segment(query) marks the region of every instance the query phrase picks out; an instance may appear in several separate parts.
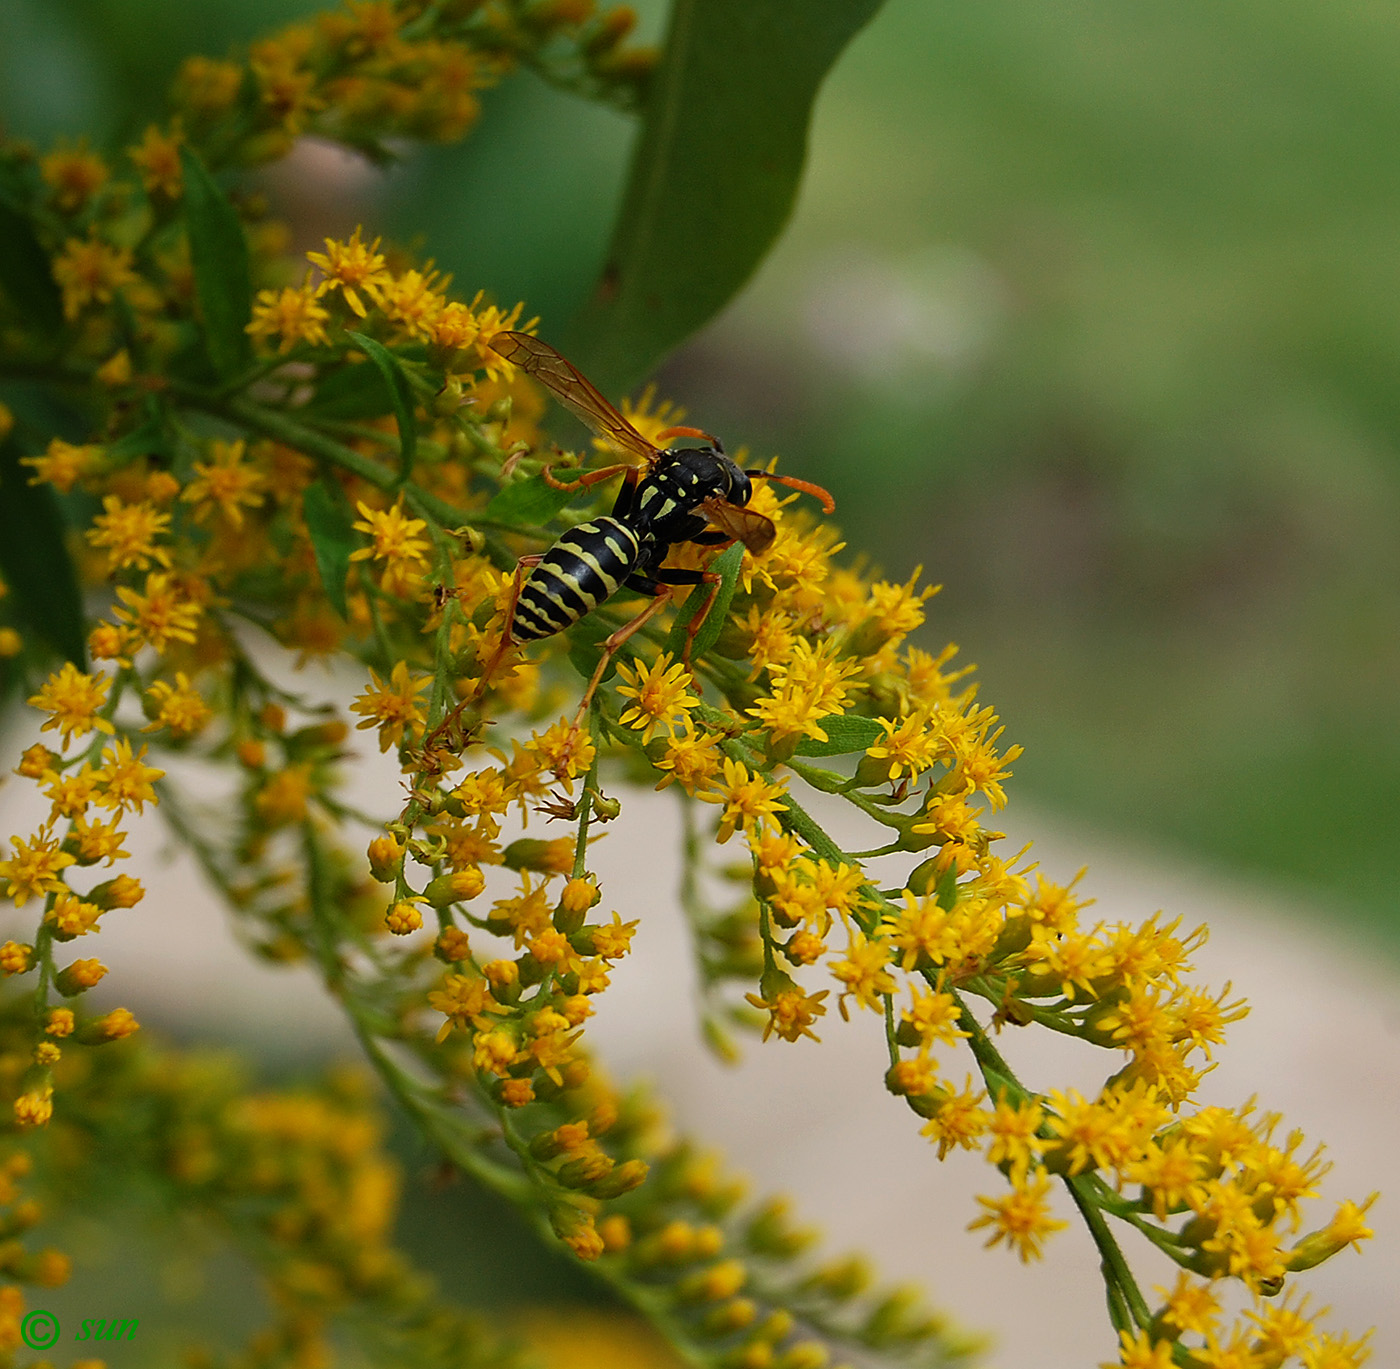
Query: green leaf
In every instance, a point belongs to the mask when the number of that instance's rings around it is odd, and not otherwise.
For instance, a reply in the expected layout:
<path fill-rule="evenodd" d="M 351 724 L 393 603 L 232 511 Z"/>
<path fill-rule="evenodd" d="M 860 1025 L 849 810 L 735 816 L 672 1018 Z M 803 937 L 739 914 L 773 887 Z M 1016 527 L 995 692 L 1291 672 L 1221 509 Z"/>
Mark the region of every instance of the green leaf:
<path fill-rule="evenodd" d="M 400 479 L 406 481 L 411 473 L 416 454 L 417 430 L 414 398 L 407 378 L 397 357 L 376 341 L 358 332 L 347 330 L 347 334 L 374 362 L 389 389 L 397 422 L 400 441 Z"/>
<path fill-rule="evenodd" d="M 207 351 L 215 370 L 226 380 L 246 370 L 251 358 L 250 341 L 246 329 L 251 317 L 251 292 L 248 248 L 237 212 L 197 156 L 187 145 L 180 148 L 183 171 L 185 215 L 197 296 L 203 315 Z"/>
<path fill-rule="evenodd" d="M 80 668 L 86 668 L 84 612 L 76 574 L 65 543 L 65 526 L 55 493 L 50 487 L 28 485 L 29 470 L 20 465 L 20 450 L 14 442 L 0 446 L 0 567 L 12 593 L 18 617 L 33 631 Z"/>
<path fill-rule="evenodd" d="M 63 324 L 60 293 L 52 275 L 50 261 L 39 242 L 27 216 L 0 200 L 0 287 L 29 322 L 48 331 L 57 331 Z"/>
<path fill-rule="evenodd" d="M 154 396 L 148 396 L 144 408 L 145 420 L 140 426 L 105 447 L 104 453 L 109 467 L 118 467 L 140 456 L 169 454 L 172 446 L 164 412 Z"/>
<path fill-rule="evenodd" d="M 343 619 L 347 617 L 346 585 L 354 543 L 353 520 L 344 493 L 337 484 L 332 487 L 325 478 L 309 484 L 303 495 L 303 514 L 311 539 L 318 570 L 329 601 Z"/>
<path fill-rule="evenodd" d="M 377 367 L 356 363 L 343 366 L 331 371 L 320 380 L 308 407 L 321 417 L 351 421 L 359 419 L 382 416 L 394 410 L 394 399 L 389 384 Z"/>
<path fill-rule="evenodd" d="M 699 660 L 714 645 L 724 624 L 735 590 L 744 552 L 742 544 L 736 543 L 715 558 L 708 569 L 722 577 L 705 620 L 698 630 L 691 651 L 691 660 Z M 708 584 L 696 585 L 678 612 L 667 639 L 666 648 L 678 661 L 685 647 L 687 628 L 712 589 Z"/>
<path fill-rule="evenodd" d="M 826 743 L 810 737 L 804 737 L 796 747 L 796 754 L 807 756 L 833 756 L 865 751 L 884 734 L 884 730 L 876 720 L 863 716 L 834 714 L 819 719 L 818 724 L 828 737 Z"/>
<path fill-rule="evenodd" d="M 877 0 L 675 0 L 661 65 L 656 76 L 616 227 L 599 284 L 576 322 L 566 350 L 606 393 L 635 387 L 664 355 L 717 313 L 747 281 L 779 235 L 792 211 L 804 164 L 812 110 L 821 82 L 845 46 L 880 8 Z"/>
<path fill-rule="evenodd" d="M 548 484 L 541 475 L 537 474 L 506 486 L 493 497 L 486 509 L 487 517 L 496 521 L 520 527 L 541 527 L 547 524 L 572 501 L 577 491 L 560 490 Z"/>
<path fill-rule="evenodd" d="M 955 862 L 940 877 L 936 886 L 935 896 L 938 906 L 947 911 L 951 911 L 956 904 L 958 897 L 958 871 Z"/>

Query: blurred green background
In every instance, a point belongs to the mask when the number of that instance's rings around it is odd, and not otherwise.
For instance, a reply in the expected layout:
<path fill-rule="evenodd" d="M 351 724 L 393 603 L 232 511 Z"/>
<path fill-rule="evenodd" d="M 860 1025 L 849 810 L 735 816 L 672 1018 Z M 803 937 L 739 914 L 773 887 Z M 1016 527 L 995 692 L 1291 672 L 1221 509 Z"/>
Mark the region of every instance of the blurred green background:
<path fill-rule="evenodd" d="M 666 366 L 661 382 L 701 423 L 832 487 L 848 539 L 900 578 L 918 563 L 947 588 L 934 607 L 932 635 L 957 639 L 1025 754 L 1015 790 L 1044 808 L 1188 858 L 1300 886 L 1350 931 L 1400 940 L 1391 871 L 1400 855 L 1400 639 L 1397 634 L 1400 503 L 1400 249 L 1400 11 L 1284 0 L 1155 5 L 1139 0 L 982 0 L 974 6 L 891 0 L 838 65 L 819 104 L 809 176 L 791 230 L 737 304 Z M 291 212 L 303 240 L 365 222 L 436 257 L 465 291 L 524 298 L 556 338 L 593 283 L 625 171 L 630 122 L 517 77 L 487 95 L 480 129 L 461 147 L 413 154 L 385 180 L 328 159 L 299 170 Z M 222 48 L 315 6 L 263 0 L 6 0 L 0 7 L 0 118 L 37 142 L 87 131 L 108 147 L 137 136 L 182 54 Z M 659 34 L 664 5 L 644 6 L 644 26 Z"/>

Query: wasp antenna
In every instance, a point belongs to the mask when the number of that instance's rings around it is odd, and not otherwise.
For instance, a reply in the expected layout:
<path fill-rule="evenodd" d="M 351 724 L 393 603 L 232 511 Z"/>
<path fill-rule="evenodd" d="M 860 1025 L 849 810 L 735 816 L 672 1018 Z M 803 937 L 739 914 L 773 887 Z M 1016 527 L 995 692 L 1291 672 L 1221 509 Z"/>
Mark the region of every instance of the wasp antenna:
<path fill-rule="evenodd" d="M 660 443 L 665 442 L 674 437 L 685 436 L 704 439 L 721 452 L 723 451 L 718 439 L 711 434 L 700 429 L 688 426 L 673 426 L 662 431 L 656 435 L 656 442 Z"/>
<path fill-rule="evenodd" d="M 814 496 L 820 500 L 823 506 L 824 514 L 829 515 L 835 511 L 835 501 L 828 491 L 815 483 L 789 476 L 779 475 L 761 470 L 744 471 L 749 477 L 766 479 Z"/>

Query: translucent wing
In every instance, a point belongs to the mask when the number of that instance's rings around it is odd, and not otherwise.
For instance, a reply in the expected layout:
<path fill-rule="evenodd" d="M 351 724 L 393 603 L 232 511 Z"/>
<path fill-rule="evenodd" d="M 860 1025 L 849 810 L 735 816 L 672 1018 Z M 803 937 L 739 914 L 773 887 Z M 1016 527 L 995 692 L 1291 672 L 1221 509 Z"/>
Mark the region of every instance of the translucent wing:
<path fill-rule="evenodd" d="M 777 532 L 774 523 L 764 515 L 742 506 L 734 504 L 718 495 L 699 504 L 696 509 L 718 528 L 744 545 L 751 553 L 760 554 L 770 547 Z"/>
<path fill-rule="evenodd" d="M 490 344 L 493 350 L 544 384 L 561 402 L 602 438 L 643 464 L 650 465 L 659 453 L 570 362 L 548 344 L 530 335 L 518 332 L 504 332 L 496 336 Z"/>

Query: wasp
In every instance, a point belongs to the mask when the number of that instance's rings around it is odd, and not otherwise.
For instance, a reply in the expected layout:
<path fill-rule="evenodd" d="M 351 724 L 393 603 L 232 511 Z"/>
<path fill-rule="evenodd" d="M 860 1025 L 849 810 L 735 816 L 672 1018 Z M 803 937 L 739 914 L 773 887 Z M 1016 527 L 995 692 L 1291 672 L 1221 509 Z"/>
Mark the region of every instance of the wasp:
<path fill-rule="evenodd" d="M 501 648 L 541 639 L 567 629 L 624 588 L 649 596 L 652 602 L 605 641 L 603 654 L 579 711 L 582 716 L 614 652 L 668 603 L 671 587 L 706 584 L 708 594 L 688 626 L 685 659 L 719 589 L 720 577 L 709 571 L 667 567 L 663 564 L 672 547 L 685 542 L 711 547 L 741 542 L 750 552 L 761 553 L 772 544 L 776 526 L 765 516 L 748 507 L 755 479 L 770 480 L 819 497 L 827 514 L 835 510 L 830 493 L 812 483 L 764 471 L 741 469 L 712 434 L 690 427 L 670 427 L 657 436 L 660 442 L 683 436 L 702 440 L 704 446 L 663 448 L 653 445 L 557 350 L 528 333 L 506 332 L 491 340 L 493 350 L 535 378 L 623 458 L 621 462 L 584 472 L 574 481 L 560 481 L 547 466 L 541 474 L 555 489 L 576 490 L 622 475 L 622 484 L 610 513 L 569 529 L 544 554 L 521 558 Z"/>

